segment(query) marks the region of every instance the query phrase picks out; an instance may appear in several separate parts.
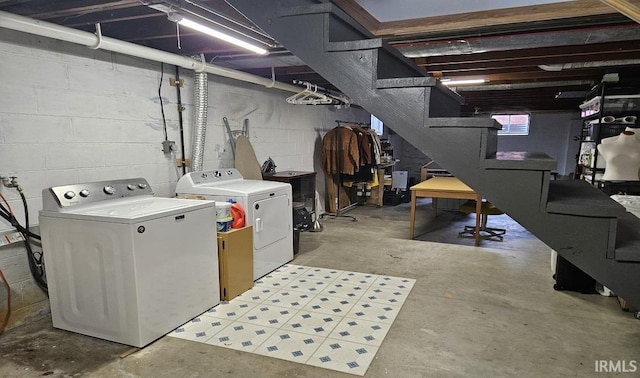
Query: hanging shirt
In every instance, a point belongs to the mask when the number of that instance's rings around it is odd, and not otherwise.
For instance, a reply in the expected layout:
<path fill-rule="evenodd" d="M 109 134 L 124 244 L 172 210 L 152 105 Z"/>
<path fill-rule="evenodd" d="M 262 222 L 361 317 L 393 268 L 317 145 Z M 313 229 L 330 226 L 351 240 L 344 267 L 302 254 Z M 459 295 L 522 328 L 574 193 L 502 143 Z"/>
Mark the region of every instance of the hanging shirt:
<path fill-rule="evenodd" d="M 353 127 L 352 129 L 356 134 L 358 139 L 358 143 L 360 156 L 360 166 L 371 165 L 373 161 L 372 158 L 372 151 L 371 140 L 370 135 L 368 130 L 361 127 Z"/>

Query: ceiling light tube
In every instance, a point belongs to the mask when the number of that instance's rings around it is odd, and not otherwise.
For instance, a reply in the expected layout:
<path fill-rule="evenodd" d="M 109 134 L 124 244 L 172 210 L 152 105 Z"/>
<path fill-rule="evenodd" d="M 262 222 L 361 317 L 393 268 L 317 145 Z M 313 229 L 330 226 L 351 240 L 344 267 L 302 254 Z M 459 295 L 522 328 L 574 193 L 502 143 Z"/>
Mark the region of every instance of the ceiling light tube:
<path fill-rule="evenodd" d="M 265 55 L 269 52 L 266 49 L 259 47 L 239 39 L 219 31 L 206 26 L 177 14 L 171 13 L 168 20 L 176 22 L 180 25 L 200 32 L 225 41 L 253 52 L 261 55 Z"/>
<path fill-rule="evenodd" d="M 441 79 L 441 83 L 447 86 L 458 85 L 463 85 L 482 84 L 486 82 L 488 81 L 485 79 L 463 79 L 459 80 L 445 79 Z"/>

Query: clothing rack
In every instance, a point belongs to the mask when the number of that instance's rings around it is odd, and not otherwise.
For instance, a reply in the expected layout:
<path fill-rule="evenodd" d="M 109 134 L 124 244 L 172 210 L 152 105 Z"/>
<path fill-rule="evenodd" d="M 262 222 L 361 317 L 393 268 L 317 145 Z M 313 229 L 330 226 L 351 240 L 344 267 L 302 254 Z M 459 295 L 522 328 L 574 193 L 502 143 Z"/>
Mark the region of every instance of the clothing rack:
<path fill-rule="evenodd" d="M 341 181 L 340 177 L 341 173 L 340 171 L 342 154 L 342 145 L 340 137 L 340 132 L 338 132 L 336 136 L 337 140 L 336 149 L 337 169 L 337 173 L 334 177 L 334 181 L 337 185 L 336 204 L 336 210 L 335 214 L 327 213 L 325 214 L 335 218 L 339 218 L 339 217 L 352 219 L 353 222 L 357 221 L 356 217 L 349 215 L 344 215 L 344 213 L 356 207 L 358 203 L 353 203 L 343 208 L 340 207 L 340 191 Z M 348 125 L 355 125 L 360 126 L 365 124 L 362 123 L 345 121 L 339 120 L 334 121 L 339 125 L 336 127 L 342 127 L 341 123 Z"/>
<path fill-rule="evenodd" d="M 359 126 L 365 128 L 369 128 L 371 127 L 371 123 L 354 122 L 348 121 L 339 120 L 335 120 L 336 123 L 338 123 L 338 126 L 343 126 L 340 124 L 344 124 L 344 126 L 352 125 Z"/>

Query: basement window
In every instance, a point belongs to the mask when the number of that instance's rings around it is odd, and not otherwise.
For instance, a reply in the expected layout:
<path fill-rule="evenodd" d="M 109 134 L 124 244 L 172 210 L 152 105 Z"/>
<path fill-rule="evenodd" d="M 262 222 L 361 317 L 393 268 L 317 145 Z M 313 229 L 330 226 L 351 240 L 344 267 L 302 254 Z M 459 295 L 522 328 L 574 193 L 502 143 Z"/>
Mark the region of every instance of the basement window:
<path fill-rule="evenodd" d="M 491 117 L 498 122 L 502 124 L 502 130 L 498 130 L 498 135 L 529 135 L 530 114 L 492 114 Z"/>
<path fill-rule="evenodd" d="M 383 122 L 372 114 L 371 115 L 371 129 L 372 129 L 379 135 L 383 135 L 384 128 L 383 127 Z"/>

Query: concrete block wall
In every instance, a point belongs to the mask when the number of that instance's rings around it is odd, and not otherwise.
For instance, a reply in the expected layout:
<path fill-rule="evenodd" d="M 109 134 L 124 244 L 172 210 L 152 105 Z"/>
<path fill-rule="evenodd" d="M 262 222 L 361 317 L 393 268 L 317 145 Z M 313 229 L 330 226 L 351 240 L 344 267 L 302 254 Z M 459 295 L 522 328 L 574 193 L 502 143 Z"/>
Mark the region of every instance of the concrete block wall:
<path fill-rule="evenodd" d="M 65 184 L 133 177 L 146 177 L 157 196 L 172 196 L 180 171 L 175 168 L 175 156 L 161 152 L 164 135 L 158 88 L 161 82 L 161 63 L 153 62 L 3 29 L 0 35 L 0 136 L 0 175 L 16 175 L 28 201 L 30 224 L 36 226 L 42 201 L 41 189 Z M 249 136 L 260 164 L 269 157 L 273 158 L 279 170 L 314 170 L 318 172 L 318 192 L 324 194 L 324 180 L 321 167 L 317 164 L 319 139 L 334 126 L 337 119 L 366 122 L 370 114 L 355 108 L 338 110 L 334 107 L 289 105 L 284 101 L 291 93 L 209 75 L 208 119 L 203 169 L 233 167 L 228 139 L 221 117 L 228 117 L 232 129 L 241 129 L 243 120 L 249 119 Z M 30 276 L 24 247 L 18 243 L 0 247 L 0 267 L 6 276 L 12 289 L 12 315 L 9 328 L 47 311 L 49 302 Z M 169 78 L 175 76 L 175 67 L 165 65 L 161 91 L 166 120 L 168 138 L 180 146 L 176 88 L 169 85 Z M 181 93 L 183 107 L 185 151 L 187 159 L 191 157 L 191 122 L 193 118 L 193 74 L 181 69 L 180 76 L 186 81 Z M 16 190 L 2 187 L 0 191 L 6 198 L 21 222 L 25 219 L 22 203 Z M 7 297 L 6 290 L 0 285 L 0 317 L 5 313 Z M 0 235 L 11 230 L 11 226 L 0 218 Z"/>
<path fill-rule="evenodd" d="M 418 183 L 420 180 L 420 167 L 430 161 L 430 158 L 423 153 L 408 142 L 396 135 L 392 135 L 390 138 L 390 142 L 394 145 L 394 158 L 399 159 L 399 161 L 394 168 L 395 170 L 406 171 L 408 172 L 409 182 L 413 182 Z"/>

